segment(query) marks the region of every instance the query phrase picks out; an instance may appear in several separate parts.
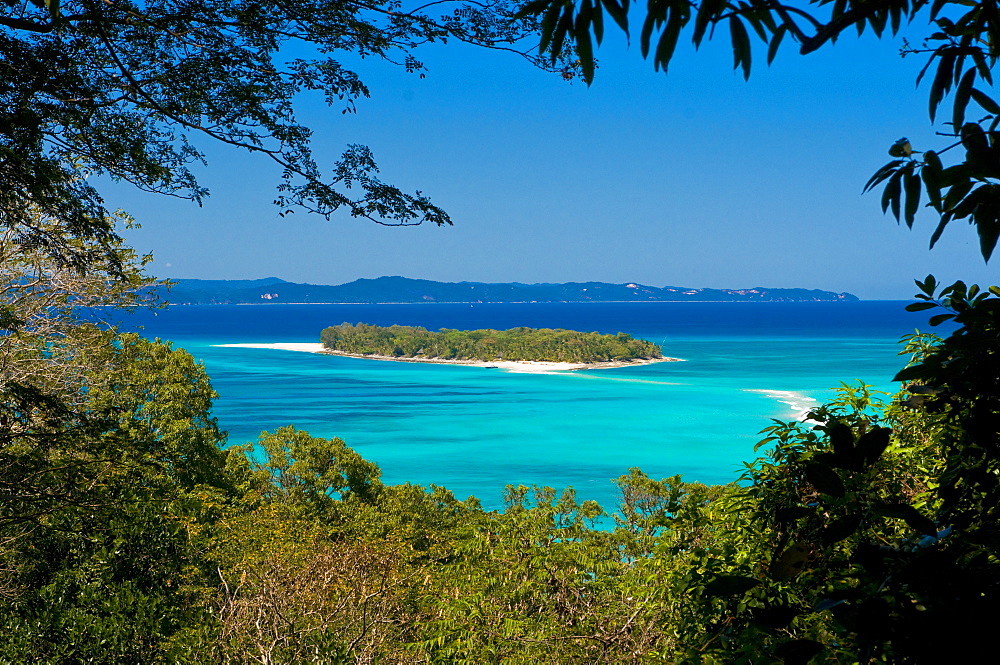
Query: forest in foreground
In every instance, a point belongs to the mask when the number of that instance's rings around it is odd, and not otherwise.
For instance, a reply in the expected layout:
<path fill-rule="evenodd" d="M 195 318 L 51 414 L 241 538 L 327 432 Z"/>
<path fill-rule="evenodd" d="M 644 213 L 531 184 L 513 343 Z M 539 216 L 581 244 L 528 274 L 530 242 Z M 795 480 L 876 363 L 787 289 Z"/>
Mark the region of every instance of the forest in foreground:
<path fill-rule="evenodd" d="M 662 351 L 658 345 L 623 333 L 613 335 L 580 332 L 562 329 L 537 329 L 521 327 L 503 331 L 487 329 L 467 331 L 444 329 L 433 333 L 422 327 L 393 325 L 386 327 L 364 324 L 343 323 L 323 330 L 319 338 L 327 349 L 353 354 L 408 358 L 493 361 L 501 360 L 587 363 L 662 358 Z"/>
<path fill-rule="evenodd" d="M 993 367 L 1000 341 L 1000 291 L 923 281 L 915 309 L 938 308 L 958 326 L 946 339 L 919 334 L 908 337 L 900 395 L 880 395 L 863 385 L 844 386 L 836 400 L 811 412 L 809 422 L 777 422 L 762 433 L 762 457 L 749 463 L 739 483 L 719 487 L 648 477 L 637 468 L 615 480 L 622 496 L 617 506 L 600 506 L 567 488 L 509 486 L 503 511 L 485 511 L 474 497 L 459 499 L 444 487 L 383 484 L 378 469 L 339 439 L 319 439 L 290 426 L 263 433 L 254 444 L 230 445 L 210 412 L 216 395 L 203 368 L 184 350 L 102 326 L 81 315 L 96 306 L 155 306 L 135 255 L 122 246 L 86 276 L 39 253 L 12 252 L 10 234 L 1 247 L 19 272 L 8 281 L 0 364 L 6 379 L 0 422 L 0 627 L 0 662 L 320 663 L 759 662 L 932 662 L 989 640 L 996 592 L 997 438 L 1000 396 Z M 43 265 L 47 280 L 28 279 Z M 108 289 L 110 269 L 121 273 Z"/>
<path fill-rule="evenodd" d="M 949 320 L 947 336 L 908 336 L 898 396 L 849 385 L 805 422 L 777 422 L 763 432 L 761 458 L 748 463 L 741 483 L 713 488 L 633 471 L 619 478 L 620 505 L 599 507 L 566 489 L 509 487 L 503 511 L 484 511 L 475 499 L 459 500 L 444 488 L 383 484 L 378 469 L 342 442 L 283 427 L 246 446 L 229 446 L 210 410 L 216 396 L 202 367 L 181 348 L 115 331 L 94 318 L 112 308 L 155 306 L 155 287 L 117 233 L 133 221 L 107 205 L 98 190 L 114 180 L 151 192 L 201 201 L 208 193 L 195 178 L 209 144 L 239 147 L 277 164 L 279 212 L 344 213 L 382 225 L 451 224 L 449 215 L 419 191 L 408 193 L 380 180 L 370 149 L 354 144 L 322 169 L 293 110 L 301 93 L 313 90 L 348 113 L 370 90 L 335 58 L 346 53 L 421 71 L 417 46 L 448 40 L 519 53 L 539 68 L 590 83 L 605 28 L 629 31 L 629 6 L 616 0 L 431 3 L 404 13 L 397 2 L 270 2 L 30 0 L 0 7 L 0 287 L 0 663 L 772 663 L 970 663 L 992 653 L 1000 592 L 1000 289 L 921 279 L 911 311 L 927 310 L 931 327 Z M 752 55 L 766 45 L 767 63 L 791 43 L 803 54 L 827 47 L 848 32 L 892 35 L 918 16 L 928 20 L 926 40 L 903 51 L 925 59 L 931 123 L 948 99 L 948 117 L 924 151 L 901 137 L 864 189 L 882 189 L 881 209 L 911 227 L 919 211 L 935 219 L 932 247 L 952 221 L 968 221 L 988 262 L 1000 236 L 1000 105 L 991 95 L 1000 39 L 995 5 L 986 1 L 684 2 L 640 6 L 639 50 L 665 71 L 683 33 L 695 44 L 728 32 L 736 67 L 749 77 Z"/>

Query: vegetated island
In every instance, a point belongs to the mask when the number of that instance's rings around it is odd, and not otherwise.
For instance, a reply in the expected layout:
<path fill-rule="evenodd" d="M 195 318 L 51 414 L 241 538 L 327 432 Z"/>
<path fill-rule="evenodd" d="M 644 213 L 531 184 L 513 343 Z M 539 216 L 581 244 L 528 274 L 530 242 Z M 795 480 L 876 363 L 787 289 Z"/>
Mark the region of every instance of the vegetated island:
<path fill-rule="evenodd" d="M 369 304 L 392 303 L 538 303 L 555 302 L 578 303 L 621 302 L 768 302 L 857 301 L 853 294 L 811 289 L 758 287 L 734 289 L 718 289 L 675 286 L 656 287 L 635 283 L 618 284 L 595 282 L 544 284 L 460 282 L 452 283 L 384 275 L 375 279 L 360 279 L 340 285 L 319 285 L 295 283 L 272 277 L 258 280 L 208 280 L 186 279 L 174 280 L 171 290 L 161 292 L 163 299 L 173 304 L 275 304 L 312 303 Z"/>
<path fill-rule="evenodd" d="M 421 327 L 395 325 L 384 327 L 361 323 L 357 324 L 344 323 L 322 330 L 320 337 L 324 352 L 360 358 L 396 361 L 458 364 L 501 368 L 518 371 L 574 370 L 621 367 L 680 360 L 663 356 L 659 346 L 649 341 L 634 338 L 626 333 L 611 334 L 589 333 L 560 329 L 538 329 L 519 327 L 506 330 L 483 329 L 466 331 L 446 329 L 433 332 Z"/>

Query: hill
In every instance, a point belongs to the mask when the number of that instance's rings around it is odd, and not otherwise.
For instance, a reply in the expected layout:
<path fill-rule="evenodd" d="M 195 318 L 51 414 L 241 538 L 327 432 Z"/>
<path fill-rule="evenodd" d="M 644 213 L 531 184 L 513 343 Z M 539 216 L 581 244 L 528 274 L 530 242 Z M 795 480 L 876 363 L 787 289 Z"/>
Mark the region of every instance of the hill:
<path fill-rule="evenodd" d="M 859 299 L 852 294 L 810 289 L 786 288 L 706 289 L 674 286 L 656 287 L 633 283 L 619 284 L 595 282 L 548 284 L 457 282 L 441 282 L 393 276 L 373 279 L 360 279 L 340 285 L 320 285 L 293 283 L 273 277 L 256 280 L 209 280 L 179 279 L 170 291 L 162 295 L 173 304 L 324 303 L 360 303 L 573 302 L 763 301 L 851 301 Z"/>

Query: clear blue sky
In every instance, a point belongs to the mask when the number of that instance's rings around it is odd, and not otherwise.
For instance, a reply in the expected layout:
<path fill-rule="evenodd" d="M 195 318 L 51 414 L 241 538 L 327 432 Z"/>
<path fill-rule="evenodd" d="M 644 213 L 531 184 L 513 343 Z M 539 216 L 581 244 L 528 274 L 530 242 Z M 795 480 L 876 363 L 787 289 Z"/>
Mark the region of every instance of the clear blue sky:
<path fill-rule="evenodd" d="M 801 287 L 853 292 L 863 298 L 905 299 L 914 293 L 912 279 L 933 272 L 939 279 L 998 284 L 1000 259 L 985 267 L 972 228 L 956 222 L 932 252 L 926 248 L 934 220 L 921 213 L 913 232 L 881 214 L 878 194 L 861 195 L 862 184 L 889 158 L 885 150 L 899 137 L 908 136 L 916 149 L 942 145 L 927 118 L 926 87 L 913 83 L 923 61 L 898 56 L 899 42 L 847 39 L 805 58 L 788 48 L 768 70 L 761 51 L 749 83 L 733 72 L 727 35 L 697 52 L 682 44 L 668 76 L 655 72 L 634 46 L 612 37 L 598 53 L 601 66 L 591 88 L 536 70 L 516 56 L 456 45 L 430 48 L 419 53 L 430 70 L 424 80 L 378 61 L 364 60 L 358 70 L 371 89 L 372 99 L 358 101 L 358 114 L 346 115 L 305 98 L 299 117 L 314 129 L 316 156 L 331 163 L 349 142 L 372 147 L 385 180 L 410 191 L 420 189 L 451 214 L 455 227 L 384 228 L 345 214 L 330 221 L 300 213 L 281 219 L 271 204 L 280 175 L 265 160 L 223 147 L 212 147 L 200 180 L 213 193 L 204 206 L 138 193 L 123 186 L 107 190 L 109 204 L 131 210 L 144 227 L 126 234 L 138 250 L 154 252 L 153 273 L 159 277 L 237 279 L 277 276 L 291 281 L 330 284 L 386 274 L 449 281 L 537 282 L 598 281 L 710 287 Z"/>

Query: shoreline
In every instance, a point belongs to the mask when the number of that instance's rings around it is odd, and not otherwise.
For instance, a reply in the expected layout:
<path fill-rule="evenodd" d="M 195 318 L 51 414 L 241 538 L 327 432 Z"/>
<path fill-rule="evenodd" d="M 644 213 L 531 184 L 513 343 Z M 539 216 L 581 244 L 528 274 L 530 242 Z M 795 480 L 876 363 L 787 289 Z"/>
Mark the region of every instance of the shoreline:
<path fill-rule="evenodd" d="M 239 343 L 235 344 L 218 344 L 212 346 L 239 348 L 257 348 L 294 351 L 381 361 L 453 365 L 486 368 L 494 368 L 516 373 L 541 373 L 557 371 L 579 371 L 591 369 L 608 369 L 639 366 L 664 362 L 682 362 L 684 359 L 667 357 L 651 359 L 639 359 L 628 361 L 610 361 L 591 363 L 552 362 L 542 361 L 502 361 L 458 360 L 431 358 L 397 357 L 374 355 L 353 354 L 326 349 L 321 343 Z"/>

